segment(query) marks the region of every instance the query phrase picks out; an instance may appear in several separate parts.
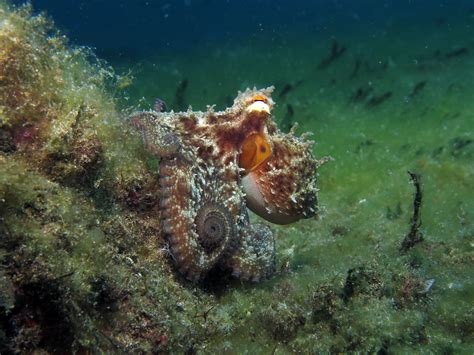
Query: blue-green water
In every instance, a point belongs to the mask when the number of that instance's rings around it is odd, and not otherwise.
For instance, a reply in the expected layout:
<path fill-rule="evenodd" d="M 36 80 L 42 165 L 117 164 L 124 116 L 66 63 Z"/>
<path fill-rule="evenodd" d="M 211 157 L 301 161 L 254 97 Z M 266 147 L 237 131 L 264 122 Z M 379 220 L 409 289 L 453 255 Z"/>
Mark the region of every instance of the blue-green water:
<path fill-rule="evenodd" d="M 40 83 L 45 92 L 57 86 L 59 91 L 45 97 L 52 108 L 45 117 L 58 117 L 37 164 L 29 160 L 26 152 L 2 153 L 1 214 L 5 241 L 0 247 L 3 268 L 0 277 L 5 292 L 0 294 L 0 341 L 8 342 L 8 351 L 42 349 L 52 352 L 100 348 L 106 351 L 139 351 L 257 353 L 386 352 L 473 353 L 474 165 L 474 4 L 470 1 L 314 1 L 189 1 L 143 1 L 33 2 L 34 12 L 46 11 L 73 46 L 92 47 L 96 55 L 83 55 L 93 66 L 67 64 L 63 81 Z M 314 132 L 316 157 L 330 155 L 335 159 L 319 169 L 321 217 L 283 226 L 270 225 L 277 237 L 277 275 L 260 284 L 242 283 L 225 278 L 210 285 L 192 285 L 177 275 L 163 241 L 158 239 L 151 211 L 134 207 L 142 190 L 153 193 L 154 166 L 137 141 L 127 142 L 126 112 L 151 108 L 156 97 L 163 99 L 171 109 L 178 109 L 177 89 L 185 81 L 184 103 L 200 111 L 215 103 L 218 110 L 229 106 L 239 89 L 275 85 L 275 120 L 281 125 L 299 122 L 299 132 Z M 78 111 L 81 106 L 85 122 L 83 145 L 88 146 L 96 130 L 103 141 L 104 166 L 84 165 L 64 146 L 76 144 L 73 138 L 61 140 Z M 420 231 L 425 240 L 406 253 L 399 253 L 399 245 L 409 230 L 415 190 L 406 171 L 416 172 L 421 178 L 423 196 Z M 64 336 L 64 342 L 47 342 L 44 337 L 54 319 L 66 318 L 65 331 L 50 331 L 55 336 Z M 36 296 L 55 300 L 44 309 L 30 300 Z M 8 101 L 2 96 L 0 116 L 9 120 Z M 103 123 L 109 120 L 123 136 Z M 37 79 L 20 75 L 20 82 Z M 26 97 L 35 100 L 33 88 Z"/>
<path fill-rule="evenodd" d="M 33 2 L 36 11 L 46 11 L 75 44 L 94 47 L 98 53 L 107 54 L 107 59 L 116 60 L 121 56 L 130 56 L 134 57 L 168 49 L 174 51 L 184 48 L 201 48 L 208 45 L 232 44 L 241 41 L 263 38 L 275 47 L 291 47 L 291 43 L 284 44 L 285 38 L 298 45 L 299 39 L 318 39 L 322 34 L 327 38 L 361 32 L 358 42 L 362 44 L 374 36 L 381 35 L 391 27 L 398 26 L 405 28 L 410 27 L 414 33 L 443 32 L 452 27 L 464 26 L 468 39 L 471 26 L 469 19 L 474 10 L 472 2 L 467 0 L 437 1 L 424 0 L 380 1 L 321 0 L 309 2 L 304 0 L 288 1 L 272 1 L 268 0 L 248 1 L 185 0 L 181 1 L 80 1 L 55 2 L 39 0 Z M 431 25 L 436 25 L 436 29 L 430 29 Z"/>

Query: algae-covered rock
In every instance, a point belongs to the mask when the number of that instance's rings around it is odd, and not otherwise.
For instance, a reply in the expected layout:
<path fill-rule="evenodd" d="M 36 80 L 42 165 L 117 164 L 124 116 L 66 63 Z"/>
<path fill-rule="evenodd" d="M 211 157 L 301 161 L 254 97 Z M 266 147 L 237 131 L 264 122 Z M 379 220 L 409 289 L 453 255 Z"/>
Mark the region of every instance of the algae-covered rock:
<path fill-rule="evenodd" d="M 175 323 L 193 324 L 198 307 L 204 307 L 209 301 L 205 295 L 191 303 L 192 293 L 175 282 L 164 242 L 158 238 L 158 221 L 154 212 L 157 184 L 150 171 L 139 140 L 130 130 L 124 117 L 116 108 L 114 98 L 107 93 L 118 77 L 87 49 L 70 47 L 66 39 L 54 30 L 50 20 L 44 15 L 33 16 L 29 5 L 14 9 L 2 2 L 0 8 L 0 269 L 0 352 L 46 351 L 50 352 L 101 349 L 105 351 L 161 351 L 173 345 L 184 350 L 191 346 L 194 335 L 206 331 L 200 326 L 197 331 L 175 330 Z M 186 311 L 176 312 L 177 303 L 187 303 Z"/>

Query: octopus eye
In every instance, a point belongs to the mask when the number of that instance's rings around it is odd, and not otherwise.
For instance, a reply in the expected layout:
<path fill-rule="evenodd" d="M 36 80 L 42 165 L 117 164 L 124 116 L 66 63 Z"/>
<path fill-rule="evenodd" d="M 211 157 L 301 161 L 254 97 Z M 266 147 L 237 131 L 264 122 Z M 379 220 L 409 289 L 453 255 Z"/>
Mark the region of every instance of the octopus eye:
<path fill-rule="evenodd" d="M 267 97 L 263 95 L 257 94 L 258 95 L 254 95 L 251 100 L 252 104 L 254 102 L 260 101 L 266 103 L 268 103 L 268 99 Z"/>
<path fill-rule="evenodd" d="M 229 213 L 222 205 L 214 203 L 209 203 L 201 207 L 196 217 L 195 221 L 199 238 L 198 240 L 200 245 L 207 253 L 211 254 L 223 244 L 227 244 L 228 240 L 233 239 L 233 220 Z"/>
<path fill-rule="evenodd" d="M 241 153 L 239 160 L 239 166 L 245 169 L 247 174 L 248 173 L 254 170 L 269 159 L 272 153 L 272 149 L 269 143 L 266 139 L 262 134 L 253 134 L 246 138 L 242 144 Z"/>
<path fill-rule="evenodd" d="M 248 99 L 247 104 L 246 111 L 250 113 L 255 113 L 259 114 L 261 113 L 265 113 L 265 115 L 269 115 L 271 110 L 272 105 L 268 97 L 265 96 L 260 94 L 256 94 Z"/>

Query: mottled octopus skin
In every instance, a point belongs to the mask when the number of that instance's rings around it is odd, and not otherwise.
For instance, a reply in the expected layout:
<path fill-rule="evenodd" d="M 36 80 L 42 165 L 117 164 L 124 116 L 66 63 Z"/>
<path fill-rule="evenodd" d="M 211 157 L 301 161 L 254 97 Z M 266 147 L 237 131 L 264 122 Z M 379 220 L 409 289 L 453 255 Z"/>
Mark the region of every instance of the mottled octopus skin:
<path fill-rule="evenodd" d="M 284 224 L 313 216 L 317 213 L 316 169 L 325 161 L 315 160 L 311 153 L 311 142 L 295 136 L 292 132 L 285 134 L 278 130 L 270 115 L 270 110 L 273 104 L 270 95 L 273 88 L 258 91 L 254 89 L 239 93 L 232 107 L 216 113 L 211 106 L 207 112 L 142 112 L 132 115 L 131 122 L 141 132 L 146 150 L 159 158 L 160 212 L 162 232 L 169 241 L 172 254 L 180 272 L 190 280 L 197 282 L 217 265 L 232 269 L 232 274 L 240 279 L 256 281 L 271 276 L 275 268 L 275 243 L 273 234 L 268 226 L 249 223 L 247 207 L 270 222 Z M 271 148 L 271 155 L 247 170 L 239 167 L 243 143 L 257 136 Z"/>

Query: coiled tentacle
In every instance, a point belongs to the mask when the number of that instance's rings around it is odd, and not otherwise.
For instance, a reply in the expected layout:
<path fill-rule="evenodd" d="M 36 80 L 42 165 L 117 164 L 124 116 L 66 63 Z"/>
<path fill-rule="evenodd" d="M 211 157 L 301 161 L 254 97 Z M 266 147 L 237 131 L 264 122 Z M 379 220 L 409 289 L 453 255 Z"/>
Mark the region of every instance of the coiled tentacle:
<path fill-rule="evenodd" d="M 238 214 L 232 210 L 240 208 L 241 202 L 237 198 L 234 204 L 227 199 L 223 189 L 224 187 L 219 178 L 200 166 L 180 163 L 179 158 L 167 160 L 162 160 L 160 164 L 160 184 L 162 196 L 161 203 L 162 212 L 161 217 L 162 230 L 170 244 L 172 254 L 178 266 L 180 272 L 190 280 L 195 282 L 202 278 L 218 261 L 231 255 L 238 245 Z"/>

